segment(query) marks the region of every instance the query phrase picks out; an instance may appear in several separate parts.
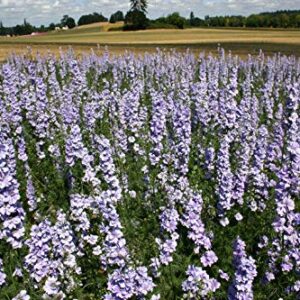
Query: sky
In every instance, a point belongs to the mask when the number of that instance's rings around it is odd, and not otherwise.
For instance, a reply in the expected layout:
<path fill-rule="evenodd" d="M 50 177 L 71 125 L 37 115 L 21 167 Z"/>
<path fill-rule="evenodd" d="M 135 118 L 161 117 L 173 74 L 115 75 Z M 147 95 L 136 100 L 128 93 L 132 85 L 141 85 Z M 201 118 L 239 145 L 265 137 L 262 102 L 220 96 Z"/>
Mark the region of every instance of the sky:
<path fill-rule="evenodd" d="M 91 1 L 83 0 L 0 0 L 0 20 L 6 26 L 11 26 L 22 23 L 24 19 L 32 24 L 37 26 L 42 24 L 47 25 L 52 22 L 58 23 L 64 14 L 71 16 L 77 21 L 81 15 L 96 12 L 101 13 L 108 17 L 117 10 L 121 10 L 125 13 L 129 8 L 129 0 L 95 0 Z M 148 0 L 148 17 L 153 18 L 163 16 L 175 11 L 186 17 L 193 11 L 195 15 L 202 18 L 206 15 L 214 16 L 217 15 L 247 15 L 254 13 L 287 9 L 291 10 L 296 9 L 300 9 L 300 0 Z"/>

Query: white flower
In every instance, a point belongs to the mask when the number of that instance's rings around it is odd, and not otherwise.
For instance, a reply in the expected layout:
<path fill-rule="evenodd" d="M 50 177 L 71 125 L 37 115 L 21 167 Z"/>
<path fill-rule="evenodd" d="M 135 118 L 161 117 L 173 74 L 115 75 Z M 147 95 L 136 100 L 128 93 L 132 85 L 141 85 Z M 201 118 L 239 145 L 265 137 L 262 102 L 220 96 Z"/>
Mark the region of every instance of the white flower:
<path fill-rule="evenodd" d="M 28 295 L 26 290 L 21 290 L 19 294 L 18 294 L 13 298 L 11 299 L 14 300 L 29 300 L 30 298 L 30 296 Z"/>
<path fill-rule="evenodd" d="M 220 220 L 220 224 L 224 227 L 226 227 L 229 223 L 229 219 L 226 217 Z"/>
<path fill-rule="evenodd" d="M 55 295 L 59 293 L 60 282 L 54 277 L 49 277 L 46 281 L 44 286 L 43 289 L 48 295 Z"/>
<path fill-rule="evenodd" d="M 235 218 L 237 221 L 241 221 L 243 218 L 242 214 L 238 213 L 235 214 Z"/>
<path fill-rule="evenodd" d="M 13 276 L 22 277 L 23 277 L 22 270 L 20 268 L 16 267 L 14 273 L 13 271 Z"/>
<path fill-rule="evenodd" d="M 130 143 L 134 143 L 135 142 L 135 138 L 132 136 L 131 135 L 128 139 L 128 140 Z"/>
<path fill-rule="evenodd" d="M 93 248 L 93 255 L 98 256 L 102 253 L 101 247 L 99 246 L 97 246 Z"/>
<path fill-rule="evenodd" d="M 148 166 L 146 165 L 140 170 L 145 174 L 149 173 L 148 172 Z"/>
<path fill-rule="evenodd" d="M 133 147 L 133 148 L 135 152 L 139 152 L 140 151 L 140 147 L 138 143 L 137 145 L 136 142 Z"/>
<path fill-rule="evenodd" d="M 129 193 L 130 197 L 135 198 L 136 198 L 136 192 L 134 191 L 129 191 Z"/>

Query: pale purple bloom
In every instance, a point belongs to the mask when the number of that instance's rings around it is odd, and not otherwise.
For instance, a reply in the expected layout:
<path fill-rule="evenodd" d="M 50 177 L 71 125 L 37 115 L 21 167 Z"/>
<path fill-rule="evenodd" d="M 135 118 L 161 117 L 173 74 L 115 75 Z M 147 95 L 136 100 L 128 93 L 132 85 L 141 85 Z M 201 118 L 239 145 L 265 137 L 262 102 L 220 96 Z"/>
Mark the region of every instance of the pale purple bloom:
<path fill-rule="evenodd" d="M 147 294 L 153 290 L 154 286 L 152 279 L 148 276 L 146 267 L 138 267 L 136 270 L 130 267 L 122 270 L 120 269 L 114 270 L 113 274 L 109 275 L 108 282 L 108 288 L 109 294 L 105 295 L 105 299 L 120 299 L 124 300 L 129 299 L 135 296 L 140 297 L 146 296 Z"/>
<path fill-rule="evenodd" d="M 184 292 L 185 292 L 187 297 L 194 298 L 200 297 L 204 298 L 205 297 L 209 294 L 214 292 L 218 289 L 219 289 L 221 285 L 220 284 L 216 279 L 212 278 L 210 278 L 208 274 L 202 268 L 193 266 L 194 265 L 190 265 L 186 273 L 188 277 L 182 284 L 182 288 Z"/>
<path fill-rule="evenodd" d="M 22 290 L 13 298 L 11 299 L 14 300 L 30 300 L 30 296 L 28 295 L 26 290 Z"/>
<path fill-rule="evenodd" d="M 221 278 L 227 281 L 229 281 L 230 278 L 228 274 L 222 270 L 220 268 L 219 273 Z"/>
<path fill-rule="evenodd" d="M 210 250 L 206 252 L 202 255 L 202 256 L 200 260 L 204 267 L 211 266 L 218 261 L 218 258 L 214 252 L 215 251 Z"/>
<path fill-rule="evenodd" d="M 58 294 L 60 290 L 60 285 L 62 284 L 56 279 L 58 278 L 53 277 L 49 277 L 46 281 L 44 286 L 43 289 L 46 293 L 46 294 L 50 296 L 54 296 Z"/>
<path fill-rule="evenodd" d="M 1 258 L 0 259 L 0 286 L 4 285 L 6 281 L 6 277 L 7 277 L 5 273 L 4 274 L 3 266 L 3 262 Z"/>
<path fill-rule="evenodd" d="M 236 300 L 253 299 L 253 293 L 252 286 L 254 278 L 257 276 L 257 273 L 255 261 L 252 257 L 248 257 L 245 250 L 246 246 L 244 242 L 238 237 L 234 244 L 233 259 L 233 263 L 235 267 L 234 279 L 228 291 L 228 299 L 232 300 Z"/>
<path fill-rule="evenodd" d="M 238 213 L 235 214 L 235 218 L 237 221 L 241 221 L 243 218 L 242 214 Z"/>

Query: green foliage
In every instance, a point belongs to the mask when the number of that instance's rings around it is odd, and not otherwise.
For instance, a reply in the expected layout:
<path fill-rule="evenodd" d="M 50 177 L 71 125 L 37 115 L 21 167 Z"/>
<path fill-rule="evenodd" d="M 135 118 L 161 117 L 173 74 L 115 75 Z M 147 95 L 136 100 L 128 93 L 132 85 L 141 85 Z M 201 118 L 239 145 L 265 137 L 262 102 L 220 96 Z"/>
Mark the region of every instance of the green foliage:
<path fill-rule="evenodd" d="M 149 22 L 144 12 L 143 11 L 135 10 L 131 10 L 126 14 L 125 19 L 125 23 L 124 30 L 139 30 L 146 29 L 147 27 Z"/>
<path fill-rule="evenodd" d="M 155 21 L 156 22 L 151 21 L 148 26 L 147 29 L 177 29 L 178 27 L 174 25 L 170 24 L 157 22 Z"/>
<path fill-rule="evenodd" d="M 35 31 L 35 27 L 33 26 L 24 19 L 24 23 L 21 25 L 16 25 L 11 31 L 10 33 L 10 30 L 5 30 L 3 26 L 2 24 L 2 28 L 1 32 L 6 32 L 6 34 L 23 35 L 28 35 Z"/>
<path fill-rule="evenodd" d="M 109 22 L 112 23 L 121 22 L 119 21 L 124 21 L 124 15 L 122 11 L 119 11 L 115 12 L 115 13 L 111 15 Z"/>
<path fill-rule="evenodd" d="M 72 27 L 73 29 L 76 25 L 75 20 L 71 17 L 67 16 L 69 15 L 64 15 L 61 21 L 61 26 L 66 26 L 71 29 Z"/>
<path fill-rule="evenodd" d="M 251 14 L 251 15 L 247 17 L 239 15 L 226 16 L 215 16 L 213 17 L 207 16 L 203 19 L 196 17 L 192 11 L 189 19 L 185 19 L 185 18 L 178 15 L 178 13 L 173 13 L 166 17 L 162 17 L 152 21 L 151 24 L 168 24 L 174 25 L 178 28 L 182 28 L 188 25 L 194 27 L 238 27 L 261 28 L 267 27 L 274 28 L 300 28 L 300 11 L 297 10 L 293 11 L 280 11 L 272 13 Z M 178 20 L 180 16 L 180 22 Z M 167 28 L 162 26 L 161 28 Z M 158 25 L 155 27 L 159 27 Z"/>
<path fill-rule="evenodd" d="M 219 16 L 211 17 L 207 16 L 204 21 L 205 21 L 205 26 L 216 27 L 241 27 L 260 28 L 264 27 L 279 28 L 295 28 L 300 27 L 300 10 L 292 10 L 290 11 L 280 11 L 264 13 L 256 14 L 252 14 L 248 17 L 242 16 Z"/>
<path fill-rule="evenodd" d="M 185 26 L 186 21 L 185 18 L 181 17 L 179 13 L 177 12 L 175 12 L 171 14 L 166 18 L 167 23 L 171 24 L 179 28 L 179 29 L 183 29 Z"/>
<path fill-rule="evenodd" d="M 95 12 L 92 14 L 83 15 L 79 18 L 78 22 L 78 26 L 90 24 L 100 22 L 106 22 L 109 20 L 100 13 L 101 14 L 99 14 Z"/>
<path fill-rule="evenodd" d="M 205 24 L 204 20 L 201 19 L 197 17 L 196 18 L 193 12 L 191 12 L 190 16 L 189 25 L 193 27 L 196 27 L 205 26 Z"/>
<path fill-rule="evenodd" d="M 159 18 L 154 21 L 153 22 L 154 25 L 155 23 L 158 28 L 159 24 L 163 24 L 163 28 L 167 28 L 166 25 L 170 25 L 172 27 L 170 28 L 175 28 L 182 29 L 189 25 L 189 22 L 177 12 L 175 12 L 165 17 L 163 17 Z"/>
<path fill-rule="evenodd" d="M 55 25 L 54 23 L 50 23 L 48 27 L 50 31 L 51 30 L 54 30 L 56 26 Z"/>

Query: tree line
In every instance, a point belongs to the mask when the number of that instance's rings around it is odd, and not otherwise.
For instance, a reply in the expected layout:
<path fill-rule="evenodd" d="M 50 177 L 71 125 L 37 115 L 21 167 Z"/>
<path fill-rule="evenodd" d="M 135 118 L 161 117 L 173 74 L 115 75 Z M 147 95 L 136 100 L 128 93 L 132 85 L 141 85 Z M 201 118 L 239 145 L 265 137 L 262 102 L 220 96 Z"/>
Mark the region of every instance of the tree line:
<path fill-rule="evenodd" d="M 147 18 L 147 0 L 130 0 L 131 6 L 130 10 L 124 15 L 120 10 L 114 13 L 108 18 L 101 13 L 94 12 L 90 14 L 82 15 L 76 23 L 75 19 L 65 14 L 59 23 L 52 23 L 47 26 L 42 25 L 38 27 L 32 25 L 24 19 L 23 24 L 10 27 L 5 27 L 0 20 L 0 35 L 28 35 L 34 32 L 45 32 L 53 30 L 58 27 L 63 27 L 74 28 L 77 24 L 78 26 L 100 22 L 106 22 L 115 23 L 120 21 L 124 21 L 123 30 L 133 30 L 163 28 L 179 28 L 181 29 L 191 27 L 237 27 L 260 28 L 300 28 L 300 10 L 284 10 L 273 12 L 267 12 L 256 14 L 252 14 L 248 16 L 206 16 L 203 19 L 198 17 L 192 12 L 188 18 L 183 17 L 177 12 L 152 20 Z"/>

